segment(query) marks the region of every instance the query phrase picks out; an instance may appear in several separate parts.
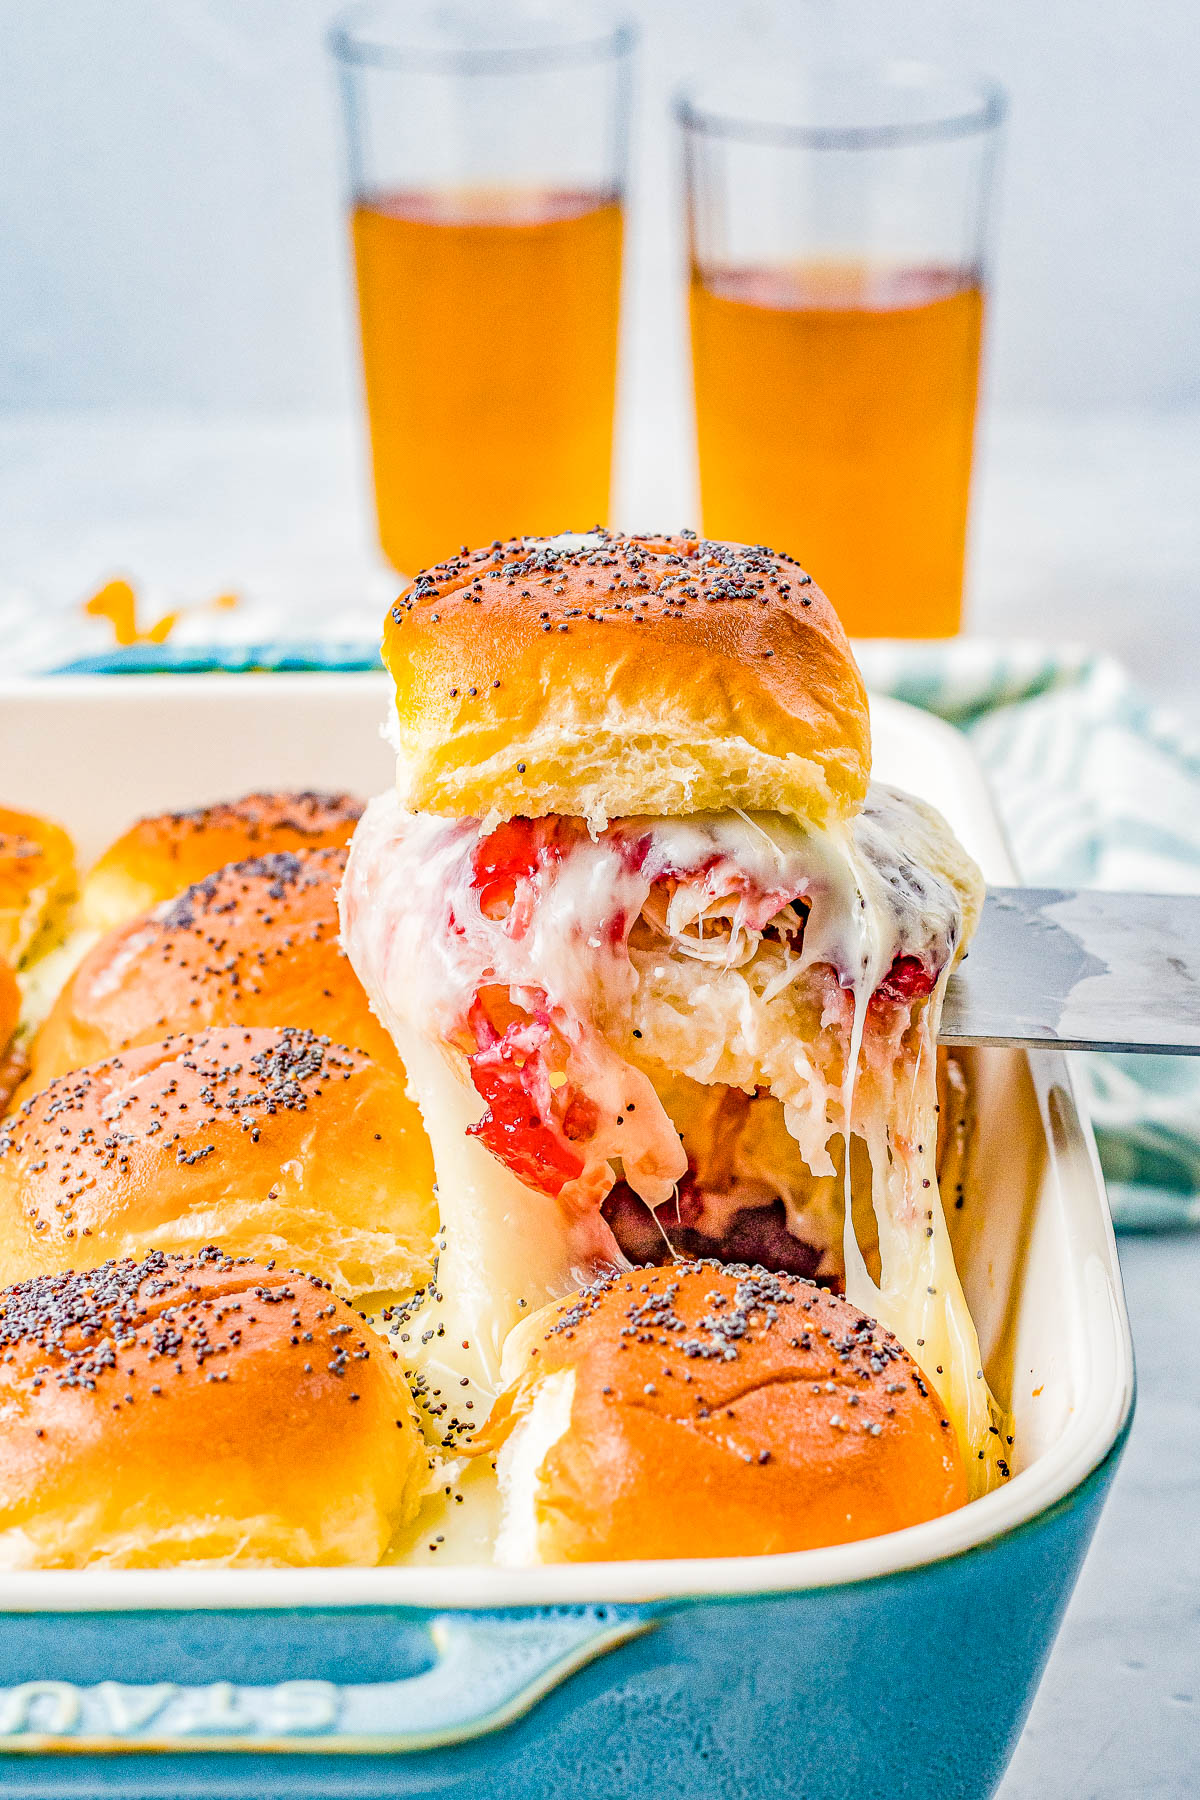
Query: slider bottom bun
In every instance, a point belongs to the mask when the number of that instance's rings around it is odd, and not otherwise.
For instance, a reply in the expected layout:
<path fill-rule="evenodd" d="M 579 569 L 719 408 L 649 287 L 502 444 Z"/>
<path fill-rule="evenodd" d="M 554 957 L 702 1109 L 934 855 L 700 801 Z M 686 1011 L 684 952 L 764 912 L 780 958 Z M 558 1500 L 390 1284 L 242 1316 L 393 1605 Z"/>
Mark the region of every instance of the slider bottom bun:
<path fill-rule="evenodd" d="M 968 1486 L 957 1440 L 935 1393 L 895 1338 L 849 1303 L 801 1279 L 748 1267 L 700 1261 L 614 1274 L 541 1310 L 511 1333 L 505 1348 L 506 1386 L 476 1444 L 479 1451 L 496 1451 L 503 1507 L 496 1559 L 513 1567 L 552 1562 L 765 1554 L 810 1549 L 878 1535 L 935 1518 L 966 1503 Z"/>
<path fill-rule="evenodd" d="M 6 1105 L 25 1074 L 27 1067 L 26 1060 L 17 1042 L 17 1034 L 21 1019 L 22 995 L 14 972 L 4 957 L 0 955 L 0 1115 L 4 1112 Z"/>
<path fill-rule="evenodd" d="M 413 1516 L 428 1473 L 428 1460 L 405 1381 L 387 1348 L 350 1308 L 315 1279 L 228 1257 L 211 1246 L 195 1258 L 151 1256 L 111 1262 L 94 1271 L 45 1277 L 0 1291 L 0 1564 L 7 1567 L 165 1566 L 186 1562 L 274 1565 L 375 1564 L 395 1531 Z"/>
<path fill-rule="evenodd" d="M 78 888 L 73 844 L 64 829 L 41 816 L 0 807 L 0 955 L 15 968 L 24 968 L 54 946 L 62 936 Z"/>
<path fill-rule="evenodd" d="M 430 1149 L 397 1072 L 309 1030 L 224 1027 L 143 1046 L 62 1077 L 28 1099 L 0 1126 L 0 1280 L 15 1281 L 154 1249 L 193 1254 L 216 1241 L 230 1254 L 248 1254 L 320 1275 L 349 1296 L 407 1293 L 430 1278 L 437 1220 Z"/>

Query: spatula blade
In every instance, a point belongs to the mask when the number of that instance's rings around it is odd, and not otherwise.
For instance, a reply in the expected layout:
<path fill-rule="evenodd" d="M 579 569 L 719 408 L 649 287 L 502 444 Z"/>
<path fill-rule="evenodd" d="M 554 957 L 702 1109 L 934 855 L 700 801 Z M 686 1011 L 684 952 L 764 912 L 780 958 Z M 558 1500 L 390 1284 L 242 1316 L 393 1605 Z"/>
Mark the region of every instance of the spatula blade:
<path fill-rule="evenodd" d="M 940 1041 L 949 1045 L 993 1044 L 1200 1055 L 1200 895 L 1133 895 L 1091 890 L 999 888 L 990 890 L 968 955 L 949 981 L 940 1029 Z"/>

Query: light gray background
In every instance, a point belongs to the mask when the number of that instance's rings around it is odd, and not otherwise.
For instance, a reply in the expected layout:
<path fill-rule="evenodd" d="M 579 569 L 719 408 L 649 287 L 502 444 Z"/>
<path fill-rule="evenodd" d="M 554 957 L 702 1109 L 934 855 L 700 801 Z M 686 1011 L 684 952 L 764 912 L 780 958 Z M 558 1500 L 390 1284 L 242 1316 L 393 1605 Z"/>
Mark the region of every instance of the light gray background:
<path fill-rule="evenodd" d="M 329 0 L 29 0 L 0 8 L 0 408 L 160 407 L 325 409 L 345 403 L 356 379 L 340 205 L 340 129 L 322 41 Z M 996 73 L 1012 91 L 1013 126 L 1005 176 L 992 349 L 996 396 L 1003 405 L 1170 407 L 1200 399 L 1196 346 L 1200 303 L 1200 18 L 1194 0 L 1011 0 L 824 5 L 770 0 L 631 0 L 644 28 L 636 187 L 638 228 L 630 291 L 633 370 L 652 376 L 679 321 L 666 273 L 675 253 L 667 95 L 684 69 L 769 38 L 802 52 L 837 44 L 948 56 Z M 661 383 L 632 393 L 634 410 L 658 405 Z"/>

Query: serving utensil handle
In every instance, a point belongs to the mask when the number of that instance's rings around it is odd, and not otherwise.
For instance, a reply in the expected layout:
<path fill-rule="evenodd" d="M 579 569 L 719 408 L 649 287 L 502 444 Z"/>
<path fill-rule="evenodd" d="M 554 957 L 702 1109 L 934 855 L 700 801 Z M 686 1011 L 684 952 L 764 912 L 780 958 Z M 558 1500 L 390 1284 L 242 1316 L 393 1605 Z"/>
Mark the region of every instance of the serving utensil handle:
<path fill-rule="evenodd" d="M 418 1752 L 461 1744 L 512 1724 L 577 1669 L 652 1628 L 653 1615 L 633 1608 L 583 1606 L 514 1615 L 459 1612 L 437 1615 L 427 1624 L 428 1663 L 417 1672 L 400 1680 L 343 1684 L 320 1680 L 293 1680 L 260 1687 L 218 1680 L 201 1685 L 101 1681 L 93 1685 L 42 1679 L 0 1689 L 0 1752 L 79 1752 L 88 1750 L 330 1752 Z"/>

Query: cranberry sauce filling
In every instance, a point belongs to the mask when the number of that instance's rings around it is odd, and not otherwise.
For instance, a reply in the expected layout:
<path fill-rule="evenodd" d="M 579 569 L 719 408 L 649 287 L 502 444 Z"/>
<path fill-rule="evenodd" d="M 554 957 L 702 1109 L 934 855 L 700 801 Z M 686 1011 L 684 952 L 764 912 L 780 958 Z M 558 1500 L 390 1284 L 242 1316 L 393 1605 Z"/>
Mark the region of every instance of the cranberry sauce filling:
<path fill-rule="evenodd" d="M 902 954 L 897 956 L 873 997 L 901 1004 L 911 1004 L 917 1000 L 927 998 L 934 988 L 937 978 L 935 972 L 916 956 Z"/>
<path fill-rule="evenodd" d="M 561 1050 L 555 1058 L 556 1036 L 546 1011 L 516 1015 L 499 1029 L 482 994 L 470 1009 L 469 1021 L 477 1046 L 468 1056 L 472 1082 L 488 1108 L 480 1120 L 467 1129 L 525 1184 L 553 1196 L 584 1171 L 584 1159 L 574 1145 L 591 1137 L 599 1120 L 597 1107 L 551 1066 L 566 1059 Z"/>
<path fill-rule="evenodd" d="M 478 894 L 481 913 L 498 921 L 510 916 L 522 891 L 528 889 L 538 874 L 559 864 L 567 848 L 583 829 L 577 821 L 548 817 L 536 820 L 517 818 L 508 820 L 476 844 L 471 854 L 472 883 Z"/>

